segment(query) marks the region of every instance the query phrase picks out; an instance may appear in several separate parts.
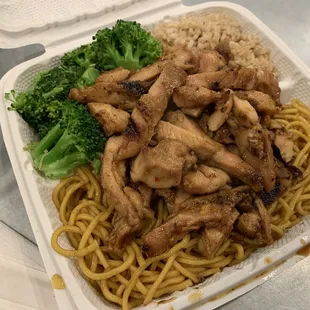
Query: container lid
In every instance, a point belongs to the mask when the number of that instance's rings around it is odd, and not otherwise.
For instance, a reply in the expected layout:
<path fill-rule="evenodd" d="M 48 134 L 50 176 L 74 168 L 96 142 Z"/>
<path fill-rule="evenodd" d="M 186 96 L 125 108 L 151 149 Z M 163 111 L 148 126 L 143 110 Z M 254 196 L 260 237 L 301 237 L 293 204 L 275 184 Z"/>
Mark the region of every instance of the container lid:
<path fill-rule="evenodd" d="M 41 0 L 0 0 L 0 10 L 1 14 L 0 25 L 0 48 L 13 48 L 26 45 L 33 43 L 41 43 L 45 45 L 59 39 L 63 39 L 66 36 L 70 36 L 78 34 L 76 24 L 88 24 L 95 19 L 100 20 L 104 23 L 103 16 L 109 15 L 113 13 L 116 20 L 120 15 L 118 13 L 131 6 L 147 7 L 146 4 L 150 0 L 55 0 L 51 1 Z"/>

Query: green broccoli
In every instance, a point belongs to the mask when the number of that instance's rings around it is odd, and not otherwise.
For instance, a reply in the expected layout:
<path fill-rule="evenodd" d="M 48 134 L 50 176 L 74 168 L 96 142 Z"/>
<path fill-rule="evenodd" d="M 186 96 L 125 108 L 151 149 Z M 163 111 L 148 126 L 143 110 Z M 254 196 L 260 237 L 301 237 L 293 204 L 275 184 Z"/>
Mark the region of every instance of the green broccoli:
<path fill-rule="evenodd" d="M 26 122 L 42 137 L 58 122 L 62 114 L 62 101 L 67 99 L 69 92 L 72 87 L 78 87 L 78 88 L 94 84 L 97 77 L 100 73 L 97 69 L 91 66 L 86 69 L 75 65 L 70 67 L 62 66 L 54 68 L 46 72 L 41 72 L 34 78 L 34 84 L 30 90 L 16 95 L 15 91 L 6 94 L 4 97 L 12 102 L 11 106 L 8 110 L 13 110 L 19 113 Z"/>
<path fill-rule="evenodd" d="M 43 97 L 44 99 L 55 98 L 62 100 L 62 99 L 66 99 L 68 95 L 71 88 L 79 86 L 81 87 L 88 86 L 94 84 L 96 79 L 100 72 L 92 66 L 86 68 L 74 65 L 68 66 L 61 65 L 46 72 L 41 72 L 37 75 L 35 79 L 33 88 L 33 92 Z"/>
<path fill-rule="evenodd" d="M 15 91 L 13 90 L 9 93 L 5 94 L 5 98 L 13 103 L 11 105 L 8 109 L 11 111 L 17 111 L 25 121 L 38 133 L 40 138 L 46 135 L 47 132 L 57 123 L 60 118 L 62 114 L 61 105 L 62 107 L 62 102 L 55 99 L 48 101 L 41 96 L 37 94 L 32 91 L 27 92 L 16 95 Z"/>
<path fill-rule="evenodd" d="M 76 66 L 76 65 L 84 68 L 88 68 L 90 66 L 95 64 L 96 62 L 96 50 L 92 44 L 87 44 L 89 45 L 84 45 L 80 47 L 75 49 L 72 51 L 65 54 L 61 59 L 61 63 L 66 66 Z"/>
<path fill-rule="evenodd" d="M 105 139 L 101 132 L 98 122 L 87 112 L 87 108 L 75 102 L 67 100 L 62 103 L 62 116 L 58 123 L 37 143 L 33 143 L 28 146 L 28 149 L 32 155 L 34 167 L 41 172 L 47 177 L 53 179 L 58 179 L 66 176 L 73 172 L 78 167 L 84 164 L 94 162 L 98 173 L 98 155 L 103 152 Z"/>
<path fill-rule="evenodd" d="M 115 26 L 111 29 L 106 28 L 97 32 L 91 44 L 85 45 L 65 54 L 61 59 L 60 65 L 48 71 L 39 73 L 34 80 L 33 86 L 27 91 L 17 94 L 13 91 L 5 95 L 6 99 L 11 100 L 12 104 L 9 109 L 18 112 L 25 121 L 39 134 L 40 142 L 28 145 L 28 149 L 33 157 L 34 166 L 46 176 L 50 178 L 60 178 L 69 174 L 77 167 L 86 163 L 91 163 L 96 173 L 100 171 L 101 161 L 99 157 L 103 150 L 105 138 L 100 131 L 99 124 L 87 111 L 86 107 L 67 99 L 71 88 L 78 88 L 93 85 L 101 70 L 110 70 L 121 66 L 127 69 L 133 70 L 140 69 L 155 62 L 161 55 L 161 44 L 136 22 L 118 20 Z"/>
<path fill-rule="evenodd" d="M 94 38 L 96 41 L 92 43 L 92 47 L 97 50 L 97 65 L 99 69 L 109 70 L 120 66 L 127 69 L 134 70 L 140 69 L 146 66 L 146 65 L 154 63 L 161 55 L 161 43 L 152 36 L 151 33 L 142 28 L 139 23 L 132 21 L 128 21 L 118 20 L 114 27 L 111 29 L 106 28 L 98 31 Z"/>
<path fill-rule="evenodd" d="M 89 66 L 83 73 L 82 75 L 77 81 L 74 85 L 74 87 L 79 88 L 80 88 L 92 85 L 95 83 L 97 77 L 99 76 L 100 72 L 101 71 L 97 70 L 94 66 Z"/>

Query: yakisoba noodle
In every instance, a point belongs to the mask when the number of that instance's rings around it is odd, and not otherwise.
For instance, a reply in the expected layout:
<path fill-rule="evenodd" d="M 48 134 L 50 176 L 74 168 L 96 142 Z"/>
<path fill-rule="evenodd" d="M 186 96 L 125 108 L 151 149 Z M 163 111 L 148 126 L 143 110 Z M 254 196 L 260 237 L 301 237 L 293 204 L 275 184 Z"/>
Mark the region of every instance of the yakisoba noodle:
<path fill-rule="evenodd" d="M 153 299 L 188 287 L 200 282 L 205 278 L 221 271 L 224 267 L 236 264 L 246 259 L 259 246 L 252 240 L 248 240 L 246 246 L 229 240 L 223 244 L 214 258 L 210 260 L 198 254 L 198 237 L 189 234 L 167 252 L 159 256 L 145 259 L 141 253 L 142 239 L 135 239 L 131 244 L 126 246 L 122 256 L 111 252 L 107 247 L 110 233 L 112 228 L 111 220 L 114 212 L 113 208 L 105 206 L 101 203 L 103 193 L 99 181 L 86 166 L 78 169 L 76 174 L 61 181 L 53 191 L 53 200 L 59 211 L 59 215 L 63 225 L 56 230 L 52 237 L 52 246 L 59 254 L 69 257 L 75 257 L 82 272 L 107 300 L 119 305 L 125 310 L 143 304 L 148 304 Z M 309 163 L 310 137 L 310 112 L 306 106 L 298 100 L 294 100 L 290 105 L 285 105 L 280 114 L 276 115 L 272 121 L 285 126 L 294 136 L 295 148 L 295 156 L 294 163 L 303 173 L 302 179 L 291 187 L 283 197 L 269 207 L 268 211 L 272 219 L 272 230 L 274 238 L 280 238 L 284 233 L 285 229 L 292 227 L 301 221 L 301 217 L 308 214 L 310 207 L 310 167 Z M 158 205 L 157 216 L 148 231 L 160 225 L 166 220 L 168 213 L 162 200 Z M 58 242 L 59 236 L 65 232 L 75 250 L 63 249 Z M 262 201 L 256 200 L 262 205 Z"/>

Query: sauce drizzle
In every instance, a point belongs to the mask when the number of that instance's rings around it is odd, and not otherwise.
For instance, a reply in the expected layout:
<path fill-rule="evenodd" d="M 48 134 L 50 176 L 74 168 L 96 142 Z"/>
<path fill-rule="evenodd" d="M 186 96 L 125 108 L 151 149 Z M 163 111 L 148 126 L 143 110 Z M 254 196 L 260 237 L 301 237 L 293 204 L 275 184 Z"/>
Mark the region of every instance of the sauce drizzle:
<path fill-rule="evenodd" d="M 196 290 L 196 291 L 189 295 L 188 299 L 190 303 L 195 303 L 202 299 L 203 294 L 201 290 Z"/>
<path fill-rule="evenodd" d="M 298 255 L 305 256 L 309 256 L 310 254 L 310 244 L 304 247 L 298 251 L 297 252 Z"/>
<path fill-rule="evenodd" d="M 61 276 L 57 274 L 54 274 L 51 279 L 51 282 L 53 289 L 65 289 L 65 285 Z"/>

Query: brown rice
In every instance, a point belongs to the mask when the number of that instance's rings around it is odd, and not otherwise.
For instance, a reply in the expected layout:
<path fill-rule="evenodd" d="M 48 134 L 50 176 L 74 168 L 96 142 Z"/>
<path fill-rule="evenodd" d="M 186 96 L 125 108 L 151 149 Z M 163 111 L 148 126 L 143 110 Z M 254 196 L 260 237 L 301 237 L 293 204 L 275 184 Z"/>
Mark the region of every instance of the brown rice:
<path fill-rule="evenodd" d="M 212 13 L 208 14 L 186 15 L 175 20 L 162 23 L 155 27 L 152 32 L 155 37 L 162 41 L 165 52 L 169 52 L 177 46 L 182 46 L 188 48 L 196 48 L 199 50 L 207 50 L 214 49 L 217 44 L 225 40 L 229 40 L 229 44 L 234 58 L 230 63 L 232 65 L 240 65 L 246 67 L 254 67 L 267 68 L 273 71 L 273 66 L 270 55 L 270 51 L 262 46 L 261 41 L 255 36 L 242 31 L 241 27 L 238 21 L 234 18 L 221 13 Z"/>

